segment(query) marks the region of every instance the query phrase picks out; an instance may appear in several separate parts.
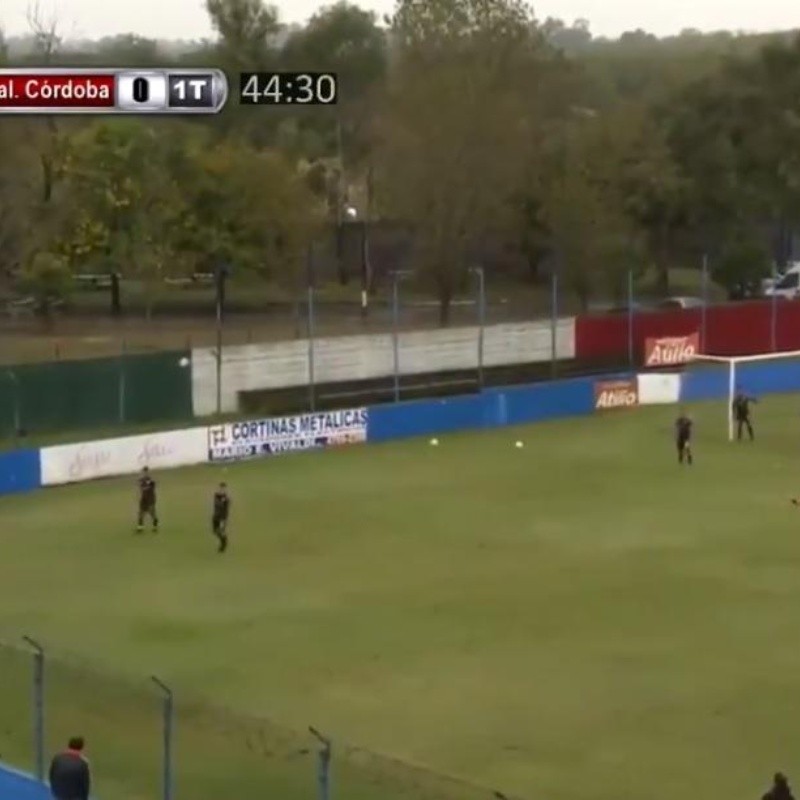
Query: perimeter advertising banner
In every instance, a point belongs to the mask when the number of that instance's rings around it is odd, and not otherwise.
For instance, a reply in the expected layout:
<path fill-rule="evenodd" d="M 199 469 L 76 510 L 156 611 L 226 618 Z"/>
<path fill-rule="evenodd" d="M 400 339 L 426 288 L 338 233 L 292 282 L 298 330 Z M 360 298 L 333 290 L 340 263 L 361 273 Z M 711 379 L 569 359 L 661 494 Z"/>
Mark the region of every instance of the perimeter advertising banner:
<path fill-rule="evenodd" d="M 645 367 L 656 367 L 675 366 L 692 362 L 699 351 L 700 341 L 699 333 L 694 333 L 689 335 L 657 338 L 647 338 L 645 345 Z"/>
<path fill-rule="evenodd" d="M 595 410 L 603 410 L 634 407 L 639 404 L 637 379 L 633 378 L 624 380 L 602 381 L 597 381 L 594 385 Z"/>
<path fill-rule="evenodd" d="M 227 423 L 208 428 L 208 461 L 215 462 L 236 460 L 366 442 L 367 436 L 368 408 L 353 409 L 305 414 L 276 418 Z"/>
<path fill-rule="evenodd" d="M 49 447 L 41 449 L 41 481 L 44 486 L 86 481 L 99 478 L 136 473 L 145 466 L 155 470 L 198 464 L 206 461 L 207 427 L 197 427 L 189 429 L 163 432 Z"/>

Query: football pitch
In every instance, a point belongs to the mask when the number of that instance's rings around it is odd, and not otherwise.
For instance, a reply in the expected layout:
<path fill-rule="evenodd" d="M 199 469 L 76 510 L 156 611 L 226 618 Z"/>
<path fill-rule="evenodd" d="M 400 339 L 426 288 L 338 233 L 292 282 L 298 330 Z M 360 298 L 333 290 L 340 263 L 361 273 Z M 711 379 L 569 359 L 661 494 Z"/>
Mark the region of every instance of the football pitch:
<path fill-rule="evenodd" d="M 333 797 L 372 800 L 446 795 L 453 800 L 487 795 L 370 756 L 344 746 L 348 743 L 523 798 L 675 800 L 687 794 L 753 796 L 777 769 L 796 771 L 800 721 L 794 702 L 800 694 L 800 513 L 788 501 L 800 488 L 800 398 L 767 397 L 755 408 L 756 444 L 727 442 L 724 404 L 696 405 L 695 466 L 678 468 L 673 442 L 674 407 L 622 411 L 544 425 L 441 437 L 438 448 L 419 440 L 157 474 L 162 533 L 133 536 L 136 491 L 131 477 L 0 499 L 0 632 L 8 642 L 28 633 L 47 644 L 55 664 L 48 667 L 48 747 L 56 747 L 70 732 L 86 735 L 102 800 L 136 800 L 154 797 L 159 785 L 159 706 L 147 676 L 157 674 L 177 693 L 177 796 L 192 800 L 314 796 L 313 743 L 282 731 L 314 725 L 334 739 Z M 29 662 L 0 648 L 0 759 L 30 768 Z M 225 479 L 233 496 L 230 551 L 218 556 L 209 530 L 210 496 L 217 481 Z M 54 656 L 71 652 L 68 667 Z"/>

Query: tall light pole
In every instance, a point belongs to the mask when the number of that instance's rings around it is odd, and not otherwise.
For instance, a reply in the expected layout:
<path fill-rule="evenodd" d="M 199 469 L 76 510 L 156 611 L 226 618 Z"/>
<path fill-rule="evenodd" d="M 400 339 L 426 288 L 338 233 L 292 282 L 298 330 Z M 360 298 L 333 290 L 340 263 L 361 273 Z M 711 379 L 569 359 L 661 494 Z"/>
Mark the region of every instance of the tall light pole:
<path fill-rule="evenodd" d="M 228 273 L 228 266 L 223 263 L 218 263 L 215 272 L 216 300 L 216 414 L 221 415 L 222 397 L 222 357 L 223 335 L 223 320 L 225 296 L 225 284 Z"/>
<path fill-rule="evenodd" d="M 478 348 L 477 359 L 478 383 L 481 390 L 484 386 L 484 342 L 485 320 L 485 275 L 483 267 L 476 266 L 469 269 L 470 273 L 476 276 L 477 280 L 477 303 L 478 325 Z"/>
<path fill-rule="evenodd" d="M 394 401 L 398 402 L 400 398 L 400 376 L 399 353 L 399 309 L 400 305 L 399 290 L 399 284 L 401 280 L 413 274 L 410 270 L 396 270 L 392 272 L 392 335 L 393 357 L 394 393 Z"/>

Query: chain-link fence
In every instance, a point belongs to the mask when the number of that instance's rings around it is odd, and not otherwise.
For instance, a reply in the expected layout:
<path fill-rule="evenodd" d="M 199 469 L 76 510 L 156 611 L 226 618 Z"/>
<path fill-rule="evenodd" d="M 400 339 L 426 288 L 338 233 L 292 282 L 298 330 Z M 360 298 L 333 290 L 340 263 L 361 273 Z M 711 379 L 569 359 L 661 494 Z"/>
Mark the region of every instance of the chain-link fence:
<path fill-rule="evenodd" d="M 0 644 L 0 706 L 2 713 L 0 752 L 5 763 L 43 779 L 50 756 L 64 747 L 71 736 L 84 736 L 93 769 L 94 794 L 103 800 L 170 800 L 177 797 L 195 800 L 218 800 L 222 797 L 250 800 L 278 797 L 284 800 L 474 800 L 492 800 L 492 791 L 355 747 L 346 746 L 311 727 L 301 733 L 262 719 L 248 717 L 184 699 L 177 687 L 169 687 L 155 675 L 137 682 L 110 676 L 72 659 L 53 658 L 32 639 L 18 645 Z"/>
<path fill-rule="evenodd" d="M 782 283 L 769 297 L 734 302 L 711 280 L 707 259 L 697 268 L 672 274 L 670 297 L 656 291 L 656 279 L 632 271 L 623 277 L 613 298 L 602 302 L 581 298 L 557 272 L 536 280 L 505 282 L 478 267 L 468 270 L 462 289 L 451 297 L 443 316 L 442 305 L 408 269 L 386 271 L 374 293 L 362 292 L 355 286 L 306 288 L 259 314 L 214 307 L 214 294 L 205 299 L 207 315 L 201 319 L 177 314 L 162 319 L 106 321 L 123 340 L 93 335 L 60 338 L 55 360 L 0 367 L 0 437 L 92 428 L 95 434 L 112 435 L 122 426 L 156 425 L 198 417 L 242 413 L 276 415 L 468 392 L 495 385 L 642 367 L 648 338 L 695 335 L 701 351 L 724 356 L 800 349 L 800 304 L 780 295 Z M 81 359 L 81 342 L 88 338 L 119 348 L 112 357 Z M 13 353 L 13 337 L 6 337 L 0 352 Z M 80 323 L 72 318 L 64 331 Z"/>
<path fill-rule="evenodd" d="M 165 351 L 149 355 L 125 354 L 112 358 L 21 364 L 0 368 L 0 437 L 23 439 L 31 434 L 69 430 L 115 428 L 119 426 L 188 420 L 192 418 L 191 360 L 189 351 Z"/>

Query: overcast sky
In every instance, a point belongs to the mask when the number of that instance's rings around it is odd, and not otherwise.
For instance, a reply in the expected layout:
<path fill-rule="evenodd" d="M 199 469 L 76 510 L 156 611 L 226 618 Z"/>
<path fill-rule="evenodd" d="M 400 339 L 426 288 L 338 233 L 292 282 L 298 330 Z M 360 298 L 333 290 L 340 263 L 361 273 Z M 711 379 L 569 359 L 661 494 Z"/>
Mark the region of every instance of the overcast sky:
<path fill-rule="evenodd" d="M 742 0 L 673 0 L 669 2 L 650 2 L 646 0 L 542 0 L 533 4 L 538 18 L 555 16 L 570 22 L 578 18 L 588 19 L 595 35 L 616 36 L 626 30 L 641 28 L 659 35 L 675 33 L 686 27 L 703 30 L 766 31 L 797 27 L 800 23 L 799 0 L 761 0 L 747 3 Z M 69 37 L 93 38 L 131 31 L 149 37 L 166 39 L 207 37 L 211 34 L 202 0 L 38 0 L 40 8 L 47 13 L 57 13 L 61 31 Z M 0 23 L 10 35 L 26 31 L 26 11 L 32 0 L 0 0 Z M 277 0 L 284 22 L 302 22 L 323 4 L 314 0 Z M 358 4 L 382 14 L 391 12 L 394 0 L 363 0 Z"/>

